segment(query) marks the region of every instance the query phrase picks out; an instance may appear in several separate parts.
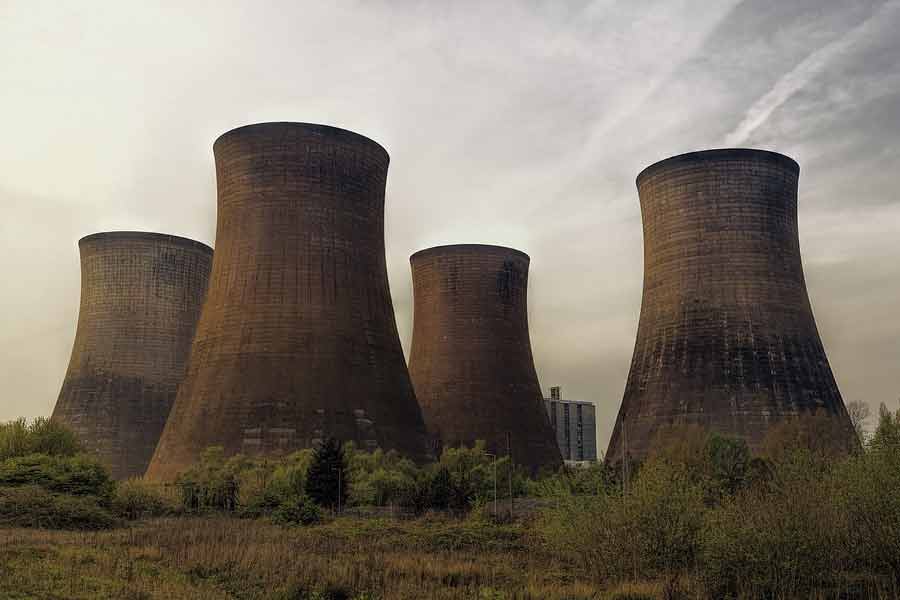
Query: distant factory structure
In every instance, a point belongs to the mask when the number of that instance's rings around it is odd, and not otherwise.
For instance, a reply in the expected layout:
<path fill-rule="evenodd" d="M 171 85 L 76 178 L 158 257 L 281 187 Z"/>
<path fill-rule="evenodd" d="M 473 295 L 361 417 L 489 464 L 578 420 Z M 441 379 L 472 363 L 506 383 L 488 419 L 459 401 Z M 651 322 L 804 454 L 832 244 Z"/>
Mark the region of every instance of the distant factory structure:
<path fill-rule="evenodd" d="M 562 399 L 560 386 L 550 387 L 550 397 L 544 399 L 547 414 L 556 437 L 557 443 L 565 463 L 595 462 L 597 458 L 596 415 L 595 404 L 585 401 Z"/>

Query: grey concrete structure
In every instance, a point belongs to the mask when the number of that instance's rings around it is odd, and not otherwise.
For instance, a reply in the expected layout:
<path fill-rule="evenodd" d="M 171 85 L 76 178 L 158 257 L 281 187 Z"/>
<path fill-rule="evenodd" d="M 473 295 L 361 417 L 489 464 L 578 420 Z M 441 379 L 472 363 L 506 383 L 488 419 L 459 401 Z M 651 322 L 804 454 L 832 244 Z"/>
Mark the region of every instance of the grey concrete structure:
<path fill-rule="evenodd" d="M 76 335 L 68 369 L 51 419 L 72 428 L 88 450 L 97 453 L 118 479 L 143 475 L 159 439 L 183 376 L 195 329 L 206 290 L 212 261 L 212 249 L 199 242 L 167 234 L 139 232 L 106 232 L 86 236 L 79 241 L 81 260 L 81 296 Z"/>
<path fill-rule="evenodd" d="M 527 314 L 527 296 L 529 256 L 512 248 L 475 244 L 436 246 L 411 255 L 414 297 L 414 324 L 409 369 L 426 423 L 431 434 L 444 446 L 472 445 L 478 440 L 485 441 L 489 452 L 501 455 L 512 454 L 513 461 L 535 472 L 543 467 L 554 468 L 562 463 L 542 405 L 542 397 L 531 350 Z"/>
<path fill-rule="evenodd" d="M 388 286 L 384 244 L 384 197 L 389 158 L 384 148 L 362 135 L 329 126 L 299 123 L 261 123 L 238 128 L 223 134 L 214 144 L 218 197 L 216 248 L 209 291 L 197 329 L 187 374 L 147 474 L 150 479 L 170 480 L 194 463 L 208 446 L 222 446 L 227 454 L 276 455 L 314 446 L 329 435 L 367 449 L 392 449 L 420 461 L 428 456 L 425 428 L 403 355 Z"/>
<path fill-rule="evenodd" d="M 848 448 L 856 443 L 851 424 L 818 334 L 806 288 L 799 245 L 797 211 L 798 163 L 778 153 L 747 149 L 725 149 L 696 152 L 669 158 L 648 167 L 637 176 L 644 235 L 644 289 L 635 349 L 620 411 L 607 454 L 607 459 L 644 458 L 661 426 L 694 424 L 743 438 L 756 451 L 773 424 L 812 412 L 832 416 L 839 432 L 832 443 Z"/>

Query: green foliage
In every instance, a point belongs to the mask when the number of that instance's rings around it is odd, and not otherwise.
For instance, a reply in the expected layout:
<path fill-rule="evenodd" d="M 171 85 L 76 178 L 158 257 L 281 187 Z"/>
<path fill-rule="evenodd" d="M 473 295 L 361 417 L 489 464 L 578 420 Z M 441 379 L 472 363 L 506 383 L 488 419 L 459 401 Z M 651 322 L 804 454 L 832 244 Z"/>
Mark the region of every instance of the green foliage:
<path fill-rule="evenodd" d="M 477 598 L 479 600 L 507 600 L 510 596 L 503 591 L 492 587 L 480 587 Z"/>
<path fill-rule="evenodd" d="M 851 557 L 862 571 L 889 573 L 900 588 L 900 410 L 894 416 L 882 408 L 879 424 L 870 442 L 868 452 L 852 458 L 839 466 L 837 471 L 839 512 L 846 516 Z"/>
<path fill-rule="evenodd" d="M 273 459 L 244 460 L 239 462 L 242 466 L 235 474 L 238 490 L 238 502 L 241 515 L 247 517 L 257 517 L 269 514 L 287 498 L 305 494 L 306 473 L 311 463 L 313 454 L 313 450 L 301 450 L 281 458 Z"/>
<path fill-rule="evenodd" d="M 550 546 L 558 552 L 582 563 L 599 580 L 621 581 L 634 576 L 675 578 L 695 564 L 704 512 L 704 491 L 683 465 L 673 465 L 659 459 L 648 461 L 626 495 L 619 490 L 605 490 L 596 495 L 565 495 L 558 498 L 556 505 L 544 512 L 539 529 Z"/>
<path fill-rule="evenodd" d="M 449 470 L 445 465 L 441 465 L 433 470 L 433 474 L 429 478 L 427 489 L 429 492 L 429 496 L 427 504 L 432 508 L 443 510 L 448 509 L 453 495 L 453 481 Z"/>
<path fill-rule="evenodd" d="M 222 447 L 211 447 L 206 449 L 202 455 L 199 463 L 181 475 L 176 482 L 184 509 L 190 511 L 217 510 L 234 511 L 238 506 L 238 496 L 239 484 L 238 473 L 248 468 L 248 462 L 241 454 L 226 460 Z"/>
<path fill-rule="evenodd" d="M 112 514 L 92 496 L 76 496 L 52 492 L 39 485 L 23 485 L 16 487 L 0 488 L 0 525 L 10 527 L 20 527 L 58 529 L 82 529 L 93 530 L 111 528 L 116 522 Z"/>
<path fill-rule="evenodd" d="M 349 456 L 349 504 L 361 506 L 381 506 L 396 505 L 414 507 L 417 499 L 419 478 L 422 474 L 413 462 L 402 457 L 394 451 L 384 452 L 379 449 L 371 453 L 355 451 L 352 445 L 347 444 L 344 449 L 345 454 Z"/>
<path fill-rule="evenodd" d="M 707 465 L 708 470 L 709 492 L 718 499 L 733 496 L 747 484 L 751 466 L 751 457 L 749 449 L 745 441 L 713 433 L 708 439 L 705 450 L 708 461 Z"/>
<path fill-rule="evenodd" d="M 754 597 L 772 597 L 781 593 L 790 598 L 808 590 L 816 583 L 827 584 L 830 574 L 839 573 L 847 566 L 845 552 L 845 520 L 834 502 L 833 478 L 821 468 L 817 458 L 807 449 L 786 456 L 773 466 L 772 480 L 744 491 L 708 513 L 702 537 L 702 574 L 708 588 L 719 595 L 745 594 Z"/>
<path fill-rule="evenodd" d="M 114 484 L 104 466 L 95 458 L 84 455 L 67 456 L 61 455 L 32 454 L 8 459 L 0 463 L 0 487 L 13 487 L 29 485 L 41 486 L 51 492 L 80 496 L 93 496 L 105 502 L 109 500 L 114 489 Z"/>
<path fill-rule="evenodd" d="M 869 443 L 869 449 L 873 451 L 888 452 L 896 452 L 900 451 L 900 408 L 894 415 L 889 411 L 883 403 L 879 411 L 879 423 Z"/>
<path fill-rule="evenodd" d="M 0 523 L 13 526 L 74 529 L 100 529 L 112 526 L 116 521 L 108 509 L 115 486 L 104 466 L 96 458 L 79 453 L 80 447 L 71 431 L 45 418 L 37 418 L 29 424 L 24 418 L 0 425 Z"/>
<path fill-rule="evenodd" d="M 573 467 L 563 466 L 555 473 L 547 474 L 535 480 L 526 480 L 527 495 L 539 497 L 551 497 L 568 494 L 585 495 L 598 495 L 617 487 L 616 475 L 606 463 L 600 462 L 585 466 Z"/>
<path fill-rule="evenodd" d="M 511 484 L 513 496 L 525 494 L 527 478 L 522 469 L 516 467 L 508 457 L 495 457 L 486 453 L 484 442 L 479 440 L 473 447 L 444 448 L 438 464 L 432 466 L 431 478 L 436 477 L 443 468 L 449 475 L 449 509 L 459 512 L 464 512 L 477 505 L 482 505 L 493 501 L 496 493 L 497 499 L 509 497 Z"/>
<path fill-rule="evenodd" d="M 47 418 L 39 417 L 29 423 L 24 418 L 0 424 L 0 461 L 35 454 L 45 454 L 55 456 L 72 456 L 82 451 L 74 433 L 64 426 L 54 422 Z"/>
<path fill-rule="evenodd" d="M 806 450 L 818 460 L 831 462 L 840 460 L 861 449 L 855 432 L 842 421 L 824 412 L 820 412 L 800 416 L 782 421 L 771 427 L 763 441 L 762 456 L 772 461 L 779 461 L 799 449 Z"/>
<path fill-rule="evenodd" d="M 176 499 L 161 486 L 138 478 L 133 478 L 118 483 L 112 498 L 112 509 L 119 516 L 131 520 L 153 517 L 159 517 L 177 513 L 179 507 Z"/>
<path fill-rule="evenodd" d="M 306 493 L 313 501 L 321 506 L 333 508 L 346 504 L 348 492 L 347 477 L 348 471 L 343 449 L 338 441 L 333 438 L 329 438 L 315 450 L 312 461 L 307 472 L 306 483 Z"/>
<path fill-rule="evenodd" d="M 284 499 L 272 512 L 272 520 L 277 523 L 287 525 L 310 525 L 321 521 L 321 508 L 306 495 L 295 495 Z"/>

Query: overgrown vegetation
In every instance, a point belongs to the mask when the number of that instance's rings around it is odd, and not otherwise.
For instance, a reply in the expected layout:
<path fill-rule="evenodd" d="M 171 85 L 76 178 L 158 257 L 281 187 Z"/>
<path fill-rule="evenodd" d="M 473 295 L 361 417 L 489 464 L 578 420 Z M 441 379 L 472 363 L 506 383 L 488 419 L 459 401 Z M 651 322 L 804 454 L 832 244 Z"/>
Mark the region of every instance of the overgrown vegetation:
<path fill-rule="evenodd" d="M 183 509 L 189 512 L 226 511 L 249 517 L 258 517 L 271 514 L 280 507 L 285 511 L 307 498 L 320 507 L 332 511 L 370 507 L 383 508 L 395 514 L 418 515 L 430 510 L 450 511 L 460 516 L 474 508 L 508 500 L 511 492 L 513 497 L 524 495 L 529 488 L 551 488 L 562 483 L 543 486 L 529 482 L 521 469 L 515 468 L 506 457 L 497 458 L 487 454 L 481 442 L 470 448 L 447 448 L 437 462 L 420 467 L 392 451 L 361 452 L 350 443 L 340 446 L 335 440 L 329 440 L 316 450 L 304 450 L 279 459 L 253 459 L 243 456 L 225 457 L 221 448 L 210 448 L 203 454 L 199 463 L 180 477 L 177 483 Z M 557 475 L 563 480 L 569 476 Z"/>
<path fill-rule="evenodd" d="M 862 446 L 838 453 L 827 442 L 829 425 L 815 418 L 772 428 L 761 456 L 753 456 L 743 442 L 692 427 L 662 430 L 658 450 L 621 482 L 621 470 L 600 464 L 584 469 L 566 469 L 531 480 L 507 461 L 485 454 L 484 447 L 447 449 L 436 463 L 418 466 L 392 452 L 366 452 L 329 440 L 316 451 L 302 451 L 277 459 L 228 458 L 214 447 L 172 487 L 131 480 L 114 484 L 100 465 L 83 453 L 68 433 L 46 422 L 28 424 L 22 421 L 0 426 L 0 590 L 13 589 L 18 597 L 233 598 L 710 598 L 900 598 L 900 414 L 881 409 L 878 426 Z M 518 497 L 514 520 L 503 515 L 511 496 Z M 51 533 L 43 529 L 111 530 L 91 533 Z"/>
<path fill-rule="evenodd" d="M 637 470 L 625 493 L 621 485 L 601 486 L 595 496 L 571 494 L 558 498 L 556 504 L 543 513 L 538 529 L 551 549 L 581 565 L 599 585 L 646 580 L 659 582 L 663 597 L 756 598 L 897 598 L 900 593 L 900 414 L 882 409 L 879 426 L 863 449 L 837 455 L 823 436 L 822 420 L 815 418 L 774 428 L 765 443 L 766 455 L 753 458 L 742 442 L 688 427 L 663 432 L 659 450 Z"/>
<path fill-rule="evenodd" d="M 40 417 L 29 424 L 23 419 L 0 425 L 0 525 L 70 529 L 98 529 L 110 527 L 116 522 L 110 508 L 115 487 L 107 471 L 95 458 L 83 453 L 72 431 Z"/>

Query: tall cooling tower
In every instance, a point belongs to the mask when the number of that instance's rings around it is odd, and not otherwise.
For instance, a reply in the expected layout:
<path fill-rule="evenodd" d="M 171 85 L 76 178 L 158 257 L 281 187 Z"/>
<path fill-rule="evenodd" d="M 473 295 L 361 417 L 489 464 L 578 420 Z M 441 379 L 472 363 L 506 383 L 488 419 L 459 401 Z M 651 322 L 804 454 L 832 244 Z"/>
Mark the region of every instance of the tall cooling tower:
<path fill-rule="evenodd" d="M 113 476 L 119 479 L 143 474 L 155 449 L 181 381 L 206 289 L 212 260 L 212 249 L 196 241 L 158 233 L 130 232 L 109 232 L 90 235 L 80 240 L 81 268 L 81 296 L 77 330 L 69 365 L 52 419 L 71 427 L 89 450 L 95 451 L 110 468 Z"/>
<path fill-rule="evenodd" d="M 489 452 L 506 456 L 508 444 L 514 461 L 534 471 L 543 466 L 554 468 L 561 464 L 561 456 L 543 404 L 543 398 L 533 362 L 527 318 L 527 282 L 529 257 L 520 251 L 490 245 L 449 245 L 422 250 L 411 256 L 414 296 L 414 326 L 410 362 L 410 373 L 429 433 L 444 446 L 473 445 L 476 440 L 485 440 Z"/>
<path fill-rule="evenodd" d="M 329 435 L 365 448 L 395 449 L 417 460 L 427 455 L 425 429 L 409 377 L 397 331 L 387 277 L 384 241 L 384 197 L 389 155 L 380 145 L 361 135 L 328 126 L 297 123 L 264 123 L 237 128 L 222 135 L 214 144 L 218 193 L 216 248 L 208 296 L 201 315 L 187 374 L 148 472 L 150 479 L 171 479 L 197 460 L 207 446 L 223 446 L 226 454 L 273 455 L 310 447 Z"/>
<path fill-rule="evenodd" d="M 834 441 L 843 446 L 853 443 L 851 425 L 817 331 L 805 285 L 798 238 L 797 209 L 798 163 L 783 155 L 760 150 L 728 149 L 687 153 L 651 165 L 637 176 L 644 232 L 644 288 L 638 331 L 630 372 L 607 457 L 618 462 L 624 450 L 631 460 L 645 457 L 659 428 L 675 424 L 694 424 L 745 439 L 753 450 L 758 450 L 768 429 L 780 420 L 814 412 L 833 416 L 846 438 Z"/>

